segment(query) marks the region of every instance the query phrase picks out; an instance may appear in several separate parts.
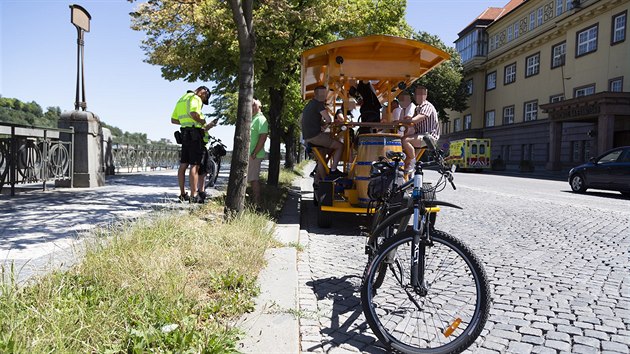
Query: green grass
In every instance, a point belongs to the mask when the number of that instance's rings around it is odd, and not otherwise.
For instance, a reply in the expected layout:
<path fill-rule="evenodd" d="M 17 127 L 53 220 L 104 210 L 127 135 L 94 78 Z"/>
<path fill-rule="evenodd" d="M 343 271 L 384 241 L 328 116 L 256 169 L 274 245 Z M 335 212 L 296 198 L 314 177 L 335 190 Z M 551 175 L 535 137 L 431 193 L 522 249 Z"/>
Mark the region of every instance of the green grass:
<path fill-rule="evenodd" d="M 280 245 L 274 238 L 268 215 L 246 211 L 227 221 L 220 214 L 223 208 L 219 203 L 211 202 L 189 213 L 171 211 L 98 231 L 87 243 L 85 259 L 67 272 L 56 271 L 27 286 L 19 287 L 9 280 L 0 282 L 0 353 L 86 353 L 136 353 L 157 352 L 180 353 L 213 353 L 234 352 L 240 335 L 239 330 L 231 325 L 237 317 L 254 308 L 253 298 L 257 295 L 256 277 L 265 264 L 264 253 L 267 248 Z M 284 170 L 278 190 L 265 189 L 265 199 L 270 195 L 270 210 L 281 210 L 275 204 L 282 206 L 287 187 L 295 174 Z M 0 279 L 11 279 L 13 269 L 3 269 Z"/>
<path fill-rule="evenodd" d="M 301 172 L 306 161 L 299 164 L 292 170 L 282 168 L 280 171 L 279 182 L 277 187 L 267 185 L 267 173 L 262 173 L 260 182 L 261 184 L 261 205 L 260 206 L 265 213 L 276 219 L 280 214 L 282 208 L 287 197 L 289 189 L 294 179 L 303 176 Z M 247 192 L 251 196 L 251 188 L 248 187 Z M 251 203 L 251 199 L 247 201 Z"/>

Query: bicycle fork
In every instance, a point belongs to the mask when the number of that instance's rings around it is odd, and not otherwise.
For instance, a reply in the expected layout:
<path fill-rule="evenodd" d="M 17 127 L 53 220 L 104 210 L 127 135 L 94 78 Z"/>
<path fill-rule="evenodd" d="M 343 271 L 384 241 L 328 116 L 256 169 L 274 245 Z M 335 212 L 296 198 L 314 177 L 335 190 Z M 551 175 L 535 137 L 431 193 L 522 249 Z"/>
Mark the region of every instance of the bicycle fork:
<path fill-rule="evenodd" d="M 414 208 L 413 219 L 413 227 L 414 235 L 412 243 L 411 252 L 410 284 L 416 293 L 421 296 L 426 296 L 428 292 L 428 287 L 425 278 L 425 270 L 426 248 L 431 244 L 430 240 L 428 220 L 428 213 L 422 210 L 423 206 L 421 202 L 422 194 L 421 188 L 423 184 L 423 171 L 417 170 L 414 176 L 414 187 L 412 195 Z"/>

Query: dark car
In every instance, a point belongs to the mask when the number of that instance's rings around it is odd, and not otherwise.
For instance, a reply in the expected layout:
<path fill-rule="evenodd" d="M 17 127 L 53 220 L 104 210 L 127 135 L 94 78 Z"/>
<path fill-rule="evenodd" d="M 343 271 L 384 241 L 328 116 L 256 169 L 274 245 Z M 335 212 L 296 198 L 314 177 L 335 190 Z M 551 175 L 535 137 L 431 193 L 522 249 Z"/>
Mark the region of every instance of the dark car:
<path fill-rule="evenodd" d="M 569 183 L 573 192 L 583 193 L 589 188 L 619 191 L 624 196 L 630 198 L 630 146 L 625 146 L 612 149 L 608 151 L 596 158 L 591 158 L 587 163 L 577 166 L 569 171 Z"/>

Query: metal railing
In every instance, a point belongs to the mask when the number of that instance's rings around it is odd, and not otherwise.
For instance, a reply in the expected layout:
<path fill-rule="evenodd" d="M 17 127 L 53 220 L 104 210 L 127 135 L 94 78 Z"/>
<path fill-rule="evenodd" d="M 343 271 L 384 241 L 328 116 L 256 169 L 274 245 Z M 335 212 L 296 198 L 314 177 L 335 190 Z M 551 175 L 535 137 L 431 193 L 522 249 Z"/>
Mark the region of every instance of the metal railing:
<path fill-rule="evenodd" d="M 112 148 L 113 162 L 116 173 L 119 173 L 124 170 L 129 173 L 136 171 L 138 172 L 142 171 L 153 170 L 160 168 L 166 169 L 171 168 L 176 168 L 179 166 L 180 152 L 180 147 L 176 145 L 137 144 L 112 143 Z"/>
<path fill-rule="evenodd" d="M 6 185 L 10 185 L 10 195 L 15 196 L 16 185 L 23 185 L 41 183 L 44 191 L 48 182 L 60 180 L 69 180 L 72 184 L 73 172 L 73 157 L 74 129 L 43 128 L 7 123 L 0 123 L 0 194 Z M 63 139 L 59 138 L 64 134 L 69 134 Z"/>

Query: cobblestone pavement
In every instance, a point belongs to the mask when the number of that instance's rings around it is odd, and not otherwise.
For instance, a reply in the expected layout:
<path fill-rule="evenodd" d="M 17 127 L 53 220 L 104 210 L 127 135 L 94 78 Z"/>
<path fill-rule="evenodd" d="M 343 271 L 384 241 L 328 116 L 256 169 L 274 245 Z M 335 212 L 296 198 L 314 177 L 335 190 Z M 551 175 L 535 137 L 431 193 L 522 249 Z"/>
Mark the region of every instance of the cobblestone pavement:
<path fill-rule="evenodd" d="M 437 228 L 457 236 L 470 246 L 485 266 L 492 294 L 492 305 L 489 319 L 481 336 L 466 352 L 475 353 L 630 353 L 630 202 L 617 194 L 596 192 L 583 195 L 568 193 L 568 183 L 498 176 L 457 174 L 458 191 L 447 189 L 437 197 L 464 207 L 463 211 L 443 208 L 438 217 Z M 359 235 L 360 217 L 346 214 L 336 214 L 332 229 L 319 229 L 316 225 L 316 209 L 308 192 L 309 180 L 303 180 L 303 191 L 301 244 L 305 247 L 298 260 L 301 343 L 302 351 L 338 353 L 352 352 L 383 353 L 366 322 L 361 310 L 359 288 L 367 258 L 364 252 L 364 238 Z"/>

